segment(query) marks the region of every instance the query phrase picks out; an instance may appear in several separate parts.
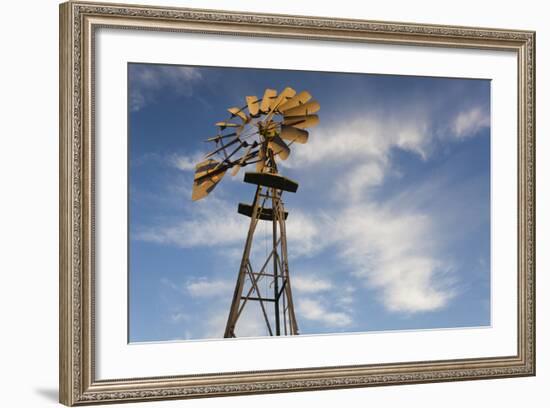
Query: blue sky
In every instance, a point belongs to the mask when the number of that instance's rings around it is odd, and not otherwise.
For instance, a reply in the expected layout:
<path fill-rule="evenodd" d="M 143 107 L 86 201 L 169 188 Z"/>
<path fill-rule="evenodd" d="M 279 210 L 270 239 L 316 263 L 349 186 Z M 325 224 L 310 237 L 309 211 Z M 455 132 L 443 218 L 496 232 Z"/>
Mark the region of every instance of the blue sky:
<path fill-rule="evenodd" d="M 301 184 L 297 193 L 285 195 L 291 280 L 300 333 L 307 334 L 483 326 L 490 324 L 490 81 L 484 80 L 230 68 L 129 64 L 129 338 L 131 342 L 222 338 L 249 220 L 237 212 L 237 203 L 251 201 L 255 186 L 241 182 L 245 171 L 232 178 L 228 173 L 212 193 L 202 201 L 190 201 L 194 166 L 210 148 L 203 140 L 216 134 L 215 122 L 227 119 L 227 107 L 244 105 L 245 95 L 262 96 L 265 88 L 308 90 L 321 105 L 319 125 L 311 129 L 308 144 L 293 146 L 289 159 L 280 165 L 280 172 Z M 267 334 L 258 309 L 243 316 L 237 336 L 259 336 Z M 267 227 L 261 224 L 254 252 L 260 257 L 269 238 Z"/>

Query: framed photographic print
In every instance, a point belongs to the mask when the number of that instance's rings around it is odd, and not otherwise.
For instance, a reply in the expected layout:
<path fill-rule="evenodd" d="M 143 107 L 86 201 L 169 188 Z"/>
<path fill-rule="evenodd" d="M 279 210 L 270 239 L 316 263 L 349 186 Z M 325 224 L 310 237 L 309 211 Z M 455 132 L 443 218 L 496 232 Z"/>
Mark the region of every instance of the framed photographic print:
<path fill-rule="evenodd" d="M 67 405 L 137 401 L 535 375 L 535 93 L 535 32 L 142 6 L 70 2 L 60 5 L 60 401 Z"/>

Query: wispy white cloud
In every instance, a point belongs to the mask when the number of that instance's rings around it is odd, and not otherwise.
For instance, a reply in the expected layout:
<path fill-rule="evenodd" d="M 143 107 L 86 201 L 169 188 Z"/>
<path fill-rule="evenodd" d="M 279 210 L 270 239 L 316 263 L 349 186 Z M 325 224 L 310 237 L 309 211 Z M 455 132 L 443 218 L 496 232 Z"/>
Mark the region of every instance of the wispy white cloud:
<path fill-rule="evenodd" d="M 357 202 L 335 212 L 325 212 L 320 216 L 311 215 L 312 221 L 319 232 L 318 236 L 321 246 L 338 255 L 350 268 L 349 272 L 366 287 L 376 289 L 379 293 L 378 299 L 389 311 L 412 313 L 437 310 L 446 306 L 456 293 L 454 287 L 455 279 L 452 261 L 439 256 L 447 240 L 436 227 L 434 218 L 416 209 L 408 210 L 406 204 L 397 199 L 379 203 L 369 201 Z M 337 295 L 345 302 L 353 303 L 353 288 Z M 328 288 L 330 284 L 321 278 L 317 287 Z M 298 274 L 298 285 L 311 282 L 301 282 Z M 410 200 L 419 200 L 411 196 Z"/>
<path fill-rule="evenodd" d="M 338 223 L 334 224 L 331 233 L 339 242 L 341 258 L 352 267 L 353 274 L 363 280 L 365 286 L 380 290 L 379 299 L 386 308 L 391 311 L 412 313 L 439 309 L 445 306 L 454 294 L 453 286 L 452 263 L 438 258 L 437 249 L 441 239 L 433 227 L 431 219 L 426 214 L 408 213 L 402 208 L 397 210 L 371 205 L 355 205 L 344 212 Z"/>
<path fill-rule="evenodd" d="M 191 96 L 193 89 L 193 83 L 202 79 L 202 75 L 198 69 L 191 67 L 173 66 L 141 65 L 130 65 L 130 87 L 129 102 L 131 111 L 138 111 L 148 104 L 155 101 L 158 92 L 168 88 L 173 92 L 179 95 Z"/>
<path fill-rule="evenodd" d="M 350 198 L 355 201 L 362 199 L 363 195 L 370 189 L 381 185 L 386 177 L 388 164 L 381 162 L 372 161 L 372 162 L 355 166 L 354 165 L 349 173 L 338 186 L 336 190 L 342 197 Z"/>
<path fill-rule="evenodd" d="M 234 285 L 230 281 L 224 280 L 214 280 L 203 277 L 198 279 L 187 282 L 185 286 L 186 290 L 191 296 L 196 297 L 214 297 L 230 293 Z"/>
<path fill-rule="evenodd" d="M 388 164 L 392 147 L 416 153 L 425 158 L 428 153 L 429 142 L 433 135 L 429 130 L 429 121 L 422 117 L 399 118 L 385 117 L 375 114 L 366 113 L 344 121 L 338 121 L 327 125 L 323 125 L 311 132 L 315 132 L 306 145 L 294 149 L 288 162 L 283 164 L 293 167 L 298 166 L 302 167 L 310 165 L 321 164 L 326 166 L 343 163 L 367 163 Z"/>
<path fill-rule="evenodd" d="M 292 282 L 292 288 L 298 292 L 309 293 L 314 293 L 326 291 L 333 288 L 334 286 L 331 282 L 318 276 L 304 275 L 293 275 L 291 282 Z"/>
<path fill-rule="evenodd" d="M 198 201 L 189 206 L 184 219 L 170 220 L 165 223 L 142 228 L 136 231 L 133 238 L 138 240 L 178 246 L 183 248 L 202 247 L 215 247 L 221 251 L 227 251 L 228 255 L 239 257 L 243 251 L 236 250 L 235 246 L 242 246 L 249 227 L 250 218 L 238 214 L 235 209 L 236 204 L 210 195 L 207 200 Z M 292 251 L 295 256 L 311 256 L 321 250 L 323 245 L 319 236 L 319 229 L 314 219 L 299 210 L 294 210 L 287 220 L 287 232 L 289 244 L 292 245 Z M 257 227 L 257 234 L 262 235 L 262 225 Z M 259 247 L 252 249 L 262 250 Z"/>
<path fill-rule="evenodd" d="M 312 135 L 307 144 L 293 150 L 289 160 L 281 164 L 287 167 L 304 167 L 316 165 L 330 166 L 343 164 L 363 166 L 366 173 L 366 185 L 380 185 L 386 172 L 391 168 L 391 155 L 393 148 L 416 154 L 425 161 L 433 152 L 437 141 L 443 140 L 450 141 L 477 135 L 480 130 L 490 125 L 489 111 L 484 106 L 476 106 L 455 112 L 444 124 L 438 124 L 436 115 L 428 110 L 419 109 L 412 112 L 397 110 L 391 113 L 385 112 L 361 112 L 347 119 L 326 123 L 322 122 L 318 128 L 312 130 Z"/>
<path fill-rule="evenodd" d="M 366 202 L 351 205 L 343 210 L 332 213 L 325 212 L 322 217 L 312 216 L 318 229 L 323 234 L 323 246 L 338 256 L 349 267 L 348 278 L 350 274 L 364 286 L 379 291 L 378 299 L 389 311 L 411 313 L 437 310 L 445 307 L 455 294 L 454 286 L 453 265 L 450 260 L 440 258 L 439 253 L 445 239 L 434 226 L 434 221 L 426 214 L 407 210 L 404 206 L 391 202 L 380 204 Z M 330 289 L 338 290 L 338 296 L 344 304 L 352 304 L 355 295 L 353 289 L 338 288 L 322 277 L 316 277 L 296 275 L 292 282 L 297 291 L 312 293 Z"/>
<path fill-rule="evenodd" d="M 346 285 L 339 290 L 337 299 L 336 304 L 340 307 L 350 312 L 352 311 L 352 307 L 355 302 L 355 296 L 356 288 L 350 285 Z"/>
<path fill-rule="evenodd" d="M 477 106 L 459 113 L 454 119 L 452 123 L 452 130 L 455 137 L 461 139 L 474 136 L 482 129 L 490 126 L 490 119 L 489 112 L 481 107 Z"/>
<path fill-rule="evenodd" d="M 320 300 L 309 298 L 300 298 L 296 300 L 297 306 L 297 313 L 298 317 L 317 322 L 330 327 L 346 327 L 351 325 L 353 321 L 350 315 L 344 312 L 335 312 L 323 305 Z"/>
<path fill-rule="evenodd" d="M 186 171 L 194 171 L 197 164 L 204 159 L 205 153 L 201 152 L 195 152 L 190 155 L 180 154 L 174 154 L 168 157 L 168 163 L 174 167 L 178 168 L 179 170 Z"/>
<path fill-rule="evenodd" d="M 310 257 L 316 254 L 324 248 L 326 243 L 324 238 L 322 237 L 319 225 L 311 215 L 297 209 L 293 209 L 289 214 L 286 224 L 287 236 L 288 245 L 292 247 L 292 254 L 297 257 Z"/>
<path fill-rule="evenodd" d="M 181 283 L 176 283 L 166 278 L 161 278 L 161 284 L 173 291 L 186 295 L 190 295 L 193 297 L 213 297 L 228 293 L 232 290 L 232 282 L 221 279 L 213 279 L 203 276 L 201 277 L 189 279 Z M 175 314 L 180 315 L 179 309 Z"/>
<path fill-rule="evenodd" d="M 230 205 L 223 200 L 213 198 L 196 202 L 189 210 L 184 219 L 176 221 L 171 220 L 165 224 L 146 227 L 136 232 L 135 239 L 144 241 L 179 246 L 185 248 L 202 246 L 207 247 L 230 245 L 241 242 L 246 234 L 248 226 L 245 217 L 239 216 L 234 209 L 235 205 Z"/>

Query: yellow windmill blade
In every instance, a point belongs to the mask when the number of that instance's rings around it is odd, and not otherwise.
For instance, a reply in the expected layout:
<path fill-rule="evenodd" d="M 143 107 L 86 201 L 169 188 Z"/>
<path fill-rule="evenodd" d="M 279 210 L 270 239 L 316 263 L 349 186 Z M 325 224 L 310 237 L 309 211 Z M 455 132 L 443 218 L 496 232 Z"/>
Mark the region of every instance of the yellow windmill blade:
<path fill-rule="evenodd" d="M 222 167 L 221 162 L 211 159 L 209 159 L 197 164 L 192 191 L 192 200 L 195 201 L 203 198 L 209 194 L 221 180 L 226 173 L 227 167 Z"/>
<path fill-rule="evenodd" d="M 193 183 L 192 196 L 192 200 L 196 201 L 203 198 L 209 194 L 221 180 L 225 174 L 227 170 L 224 170 L 216 174 L 200 180 Z"/>
<path fill-rule="evenodd" d="M 231 116 L 237 116 L 242 119 L 243 122 L 246 123 L 250 120 L 249 118 L 240 108 L 236 107 L 232 107 L 227 110 L 233 115 Z"/>
<path fill-rule="evenodd" d="M 259 115 L 259 110 L 260 104 L 257 97 L 255 96 L 246 96 L 246 101 L 248 109 L 248 111 L 251 117 L 258 117 Z"/>
<path fill-rule="evenodd" d="M 288 116 L 297 116 L 310 115 L 315 113 L 319 111 L 320 107 L 319 102 L 312 100 L 308 102 L 287 110 L 284 113 L 285 117 Z"/>
<path fill-rule="evenodd" d="M 194 180 L 200 179 L 216 168 L 220 163 L 219 161 L 212 159 L 206 159 L 196 165 L 195 168 Z"/>
<path fill-rule="evenodd" d="M 285 116 L 283 121 L 283 125 L 292 126 L 297 128 L 302 129 L 314 126 L 319 123 L 319 117 L 316 115 L 305 115 L 303 116 Z"/>
<path fill-rule="evenodd" d="M 281 129 L 280 137 L 285 140 L 295 143 L 303 144 L 307 143 L 309 135 L 307 131 L 293 127 L 294 126 L 287 126 L 283 125 Z"/>
<path fill-rule="evenodd" d="M 263 113 L 268 113 L 271 109 L 272 103 L 274 102 L 277 95 L 277 91 L 273 89 L 267 89 L 265 90 L 264 95 L 262 99 L 260 107 L 260 111 Z"/>
<path fill-rule="evenodd" d="M 298 106 L 302 104 L 304 104 L 309 101 L 312 97 L 309 92 L 305 91 L 302 91 L 289 100 L 278 107 L 278 111 L 282 113 L 286 112 L 288 110 Z"/>
<path fill-rule="evenodd" d="M 283 160 L 287 160 L 290 154 L 290 149 L 286 143 L 278 136 L 274 136 L 274 137 L 269 138 L 268 145 L 269 148 L 273 153 L 276 157 L 277 155 Z"/>
<path fill-rule="evenodd" d="M 271 111 L 277 110 L 278 106 L 285 103 L 289 100 L 296 95 L 296 91 L 292 88 L 288 87 L 286 87 L 279 95 L 272 104 L 271 109 Z"/>
<path fill-rule="evenodd" d="M 215 136 L 205 139 L 206 142 L 218 142 L 224 139 L 237 136 L 237 133 L 235 132 L 227 134 L 224 135 L 220 134 L 219 134 Z"/>
<path fill-rule="evenodd" d="M 241 125 L 235 123 L 224 121 L 220 121 L 222 122 L 217 122 L 215 125 L 221 128 L 221 130 L 223 130 L 228 127 L 240 127 Z"/>

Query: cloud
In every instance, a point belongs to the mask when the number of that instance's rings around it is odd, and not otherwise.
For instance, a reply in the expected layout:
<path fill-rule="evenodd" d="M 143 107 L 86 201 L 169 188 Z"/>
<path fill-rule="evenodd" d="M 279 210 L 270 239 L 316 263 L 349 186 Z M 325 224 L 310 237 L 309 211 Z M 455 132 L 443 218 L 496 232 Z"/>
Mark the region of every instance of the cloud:
<path fill-rule="evenodd" d="M 169 164 L 183 171 L 194 171 L 196 165 L 204 159 L 205 153 L 201 152 L 195 152 L 191 155 L 177 154 L 171 155 L 168 159 Z"/>
<path fill-rule="evenodd" d="M 185 248 L 198 247 L 216 247 L 241 243 L 246 235 L 248 227 L 247 218 L 240 216 L 236 216 L 235 205 L 231 205 L 222 200 L 212 197 L 210 199 L 195 202 L 193 206 L 189 206 L 184 218 L 176 221 L 172 220 L 164 225 L 158 225 L 141 228 L 135 235 L 135 239 L 150 242 L 173 245 Z"/>
<path fill-rule="evenodd" d="M 346 327 L 351 325 L 353 321 L 350 315 L 344 312 L 333 312 L 323 306 L 323 305 L 318 299 L 304 298 L 297 299 L 297 319 L 302 318 L 320 323 L 326 326 L 333 327 Z"/>
<path fill-rule="evenodd" d="M 221 251 L 225 251 L 232 256 L 241 256 L 242 252 L 234 249 L 237 247 L 242 248 L 249 226 L 250 218 L 237 214 L 234 202 L 210 195 L 208 199 L 195 202 L 189 206 L 183 219 L 170 220 L 164 224 L 159 224 L 138 229 L 132 238 L 137 240 L 178 246 L 183 248 L 204 247 L 215 247 Z M 319 229 L 314 220 L 299 210 L 295 210 L 288 218 L 286 225 L 289 245 L 292 245 L 292 255 L 297 256 L 311 256 L 321 250 L 323 246 L 319 237 Z M 262 237 L 263 221 L 259 221 L 261 224 L 257 226 L 256 233 L 257 237 Z M 256 256 L 260 255 L 259 251 L 263 248 L 253 247 Z"/>
<path fill-rule="evenodd" d="M 158 92 L 163 90 L 170 89 L 170 91 L 183 96 L 191 96 L 193 92 L 193 84 L 203 78 L 198 68 L 179 66 L 160 65 L 148 64 L 131 64 L 129 70 L 129 98 L 130 110 L 134 112 L 139 110 L 156 100 Z"/>
<path fill-rule="evenodd" d="M 385 179 L 388 165 L 380 162 L 372 161 L 372 162 L 362 165 L 355 166 L 349 176 L 345 178 L 343 183 L 339 184 L 337 190 L 339 194 L 345 197 L 350 197 L 352 200 L 357 201 L 363 197 L 363 194 L 373 188 L 381 185 Z"/>
<path fill-rule="evenodd" d="M 437 255 L 440 237 L 433 228 L 432 221 L 427 215 L 406 211 L 402 208 L 396 210 L 389 207 L 370 204 L 352 206 L 344 211 L 339 219 L 333 223 L 330 233 L 338 243 L 340 258 L 352 267 L 352 274 L 363 280 L 364 286 L 379 290 L 379 300 L 389 311 L 413 313 L 440 309 L 445 306 L 454 294 L 452 286 L 454 282 L 451 272 L 452 268 L 449 263 L 439 259 Z"/>
<path fill-rule="evenodd" d="M 355 301 L 354 295 L 356 288 L 352 286 L 345 286 L 339 291 L 336 304 L 350 312 L 352 311 L 352 306 Z"/>
<path fill-rule="evenodd" d="M 329 281 L 321 278 L 317 276 L 309 276 L 297 275 L 292 277 L 291 281 L 292 285 L 292 289 L 299 292 L 308 293 L 315 293 L 325 291 L 333 288 L 333 284 Z"/>
<path fill-rule="evenodd" d="M 293 256 L 300 257 L 310 257 L 316 254 L 324 248 L 325 244 L 324 239 L 320 236 L 321 231 L 315 219 L 308 214 L 297 209 L 293 209 L 288 216 L 286 224 L 287 238 L 288 244 L 291 249 Z"/>
<path fill-rule="evenodd" d="M 453 141 L 477 135 L 480 130 L 490 126 L 490 117 L 487 108 L 477 105 L 449 113 L 445 121 L 438 121 L 437 115 L 426 108 L 408 112 L 402 109 L 391 112 L 360 112 L 346 120 L 321 122 L 320 126 L 315 129 L 307 144 L 293 150 L 289 160 L 281 164 L 287 167 L 301 167 L 320 165 L 326 166 L 343 165 L 361 165 L 366 172 L 366 185 L 380 185 L 391 164 L 391 154 L 393 149 L 398 149 L 418 155 L 421 159 L 426 160 L 436 148 L 436 141 Z"/>
<path fill-rule="evenodd" d="M 224 280 L 211 280 L 205 277 L 201 277 L 201 278 L 187 282 L 185 286 L 186 290 L 191 296 L 196 297 L 214 297 L 230 293 L 233 288 L 234 284 L 228 281 Z"/>
<path fill-rule="evenodd" d="M 477 106 L 471 109 L 459 113 L 454 119 L 451 126 L 454 136 L 459 139 L 475 136 L 481 129 L 490 127 L 490 117 L 489 112 L 481 107 Z"/>
<path fill-rule="evenodd" d="M 427 155 L 427 150 L 430 140 L 433 136 L 429 131 L 429 121 L 421 116 L 408 118 L 395 118 L 366 113 L 350 119 L 319 127 L 305 145 L 293 150 L 287 165 L 293 167 L 297 165 L 301 167 L 320 164 L 328 166 L 345 163 L 368 163 L 373 161 L 377 164 L 388 164 L 391 148 L 398 148 L 418 154 L 424 159 Z"/>
<path fill-rule="evenodd" d="M 181 284 L 177 284 L 166 278 L 161 278 L 161 283 L 172 290 L 185 295 L 190 295 L 193 297 L 212 297 L 225 294 L 233 289 L 233 283 L 227 280 L 215 279 L 211 279 L 207 277 L 199 277 L 197 278 L 190 279 Z M 176 314 L 180 315 L 179 310 Z"/>

